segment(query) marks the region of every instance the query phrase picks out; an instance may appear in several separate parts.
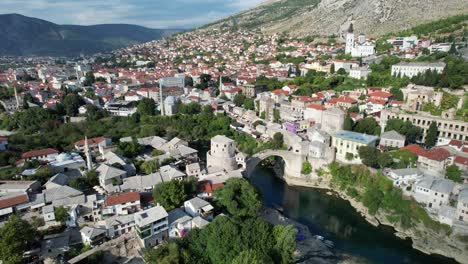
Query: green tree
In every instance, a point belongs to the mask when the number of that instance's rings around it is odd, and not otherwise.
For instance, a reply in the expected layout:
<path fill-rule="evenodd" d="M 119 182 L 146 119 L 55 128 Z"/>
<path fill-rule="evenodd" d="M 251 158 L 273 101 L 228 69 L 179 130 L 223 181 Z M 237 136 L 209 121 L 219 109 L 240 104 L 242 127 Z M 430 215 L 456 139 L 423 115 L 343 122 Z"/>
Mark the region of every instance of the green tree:
<path fill-rule="evenodd" d="M 37 236 L 36 231 L 28 222 L 23 220 L 17 215 L 12 215 L 4 225 L 0 229 L 0 259 L 6 264 L 13 264 L 22 263 L 22 256 L 23 252 L 28 251 L 35 241 L 35 239 Z"/>
<path fill-rule="evenodd" d="M 82 84 L 84 85 L 82 86 L 91 86 L 96 80 L 94 75 L 93 72 L 87 72 L 85 76 L 85 80 Z"/>
<path fill-rule="evenodd" d="M 389 167 L 393 163 L 393 159 L 391 155 L 388 153 L 379 153 L 377 161 L 381 169 Z"/>
<path fill-rule="evenodd" d="M 247 98 L 244 100 L 244 104 L 243 107 L 247 110 L 255 110 L 255 104 L 253 99 L 251 98 Z"/>
<path fill-rule="evenodd" d="M 205 105 L 204 107 L 203 105 L 202 112 L 203 114 L 208 115 L 212 115 L 214 111 L 213 107 L 210 105 Z"/>
<path fill-rule="evenodd" d="M 144 148 L 144 147 L 139 144 L 139 143 L 135 141 L 130 141 L 132 142 L 119 142 L 118 144 L 118 148 L 116 152 L 121 155 L 128 158 L 133 158 L 139 155 L 140 153 Z"/>
<path fill-rule="evenodd" d="M 201 105 L 196 102 L 192 102 L 188 104 L 185 104 L 179 103 L 177 108 L 180 114 L 191 115 L 199 114 L 201 111 Z"/>
<path fill-rule="evenodd" d="M 402 101 L 404 100 L 404 96 L 403 93 L 399 87 L 392 87 L 390 91 L 390 93 L 394 96 L 392 97 L 396 100 Z"/>
<path fill-rule="evenodd" d="M 137 108 L 137 112 L 141 115 L 143 116 L 148 115 L 155 115 L 156 111 L 156 104 L 154 100 L 150 98 L 144 98 L 140 101 L 139 102 Z"/>
<path fill-rule="evenodd" d="M 155 159 L 156 160 L 151 160 L 143 162 L 140 166 L 140 170 L 144 172 L 146 175 L 151 174 L 157 172 L 157 171 L 161 166 L 159 162 L 159 160 Z"/>
<path fill-rule="evenodd" d="M 173 241 L 168 242 L 163 244 L 155 248 L 149 249 L 144 252 L 144 259 L 146 263 L 154 263 L 175 264 L 179 264 L 183 261 L 181 253 L 178 244 Z"/>
<path fill-rule="evenodd" d="M 234 97 L 233 101 L 234 103 L 237 107 L 241 107 L 243 105 L 246 98 L 243 94 L 236 94 Z"/>
<path fill-rule="evenodd" d="M 78 113 L 79 107 L 85 104 L 83 100 L 79 95 L 73 93 L 71 94 L 66 95 L 62 102 L 66 115 L 71 116 L 76 116 Z"/>
<path fill-rule="evenodd" d="M 384 197 L 384 196 L 383 192 L 376 187 L 368 187 L 364 193 L 362 201 L 364 205 L 368 208 L 369 212 L 369 214 L 373 215 L 377 212 Z"/>
<path fill-rule="evenodd" d="M 241 218 L 255 217 L 260 209 L 261 205 L 260 197 L 257 190 L 249 182 L 244 179 L 238 178 L 230 178 L 224 186 L 215 190 L 215 196 L 223 207 L 225 207 L 230 214 L 236 217 Z"/>
<path fill-rule="evenodd" d="M 454 40 L 453 43 L 452 43 L 449 51 L 448 52 L 448 53 L 453 55 L 458 53 L 457 50 L 456 45 Z"/>
<path fill-rule="evenodd" d="M 281 119 L 280 112 L 279 110 L 275 109 L 273 111 L 273 119 L 275 120 L 272 120 L 276 123 L 279 123 Z"/>
<path fill-rule="evenodd" d="M 274 149 L 279 149 L 283 148 L 284 144 L 284 137 L 282 133 L 278 132 L 273 135 L 273 138 L 271 142 L 272 144 L 271 148 Z"/>
<path fill-rule="evenodd" d="M 446 174 L 445 174 L 447 178 L 455 182 L 460 183 L 462 182 L 461 173 L 461 172 L 458 166 L 454 165 L 451 165 L 446 168 Z"/>
<path fill-rule="evenodd" d="M 154 201 L 158 203 L 162 206 L 168 211 L 169 211 L 179 206 L 192 195 L 196 188 L 196 181 L 192 180 L 188 180 L 180 181 L 176 180 L 172 180 L 167 182 L 163 182 L 156 185 L 153 190 L 153 195 Z"/>
<path fill-rule="evenodd" d="M 285 226 L 278 225 L 273 228 L 273 235 L 275 239 L 276 243 L 274 247 L 276 255 L 274 259 L 280 261 L 277 263 L 287 264 L 293 262 L 293 254 L 296 247 L 296 235 L 297 231 L 294 226 L 291 225 Z"/>
<path fill-rule="evenodd" d="M 335 64 L 333 63 L 330 67 L 330 73 L 333 74 L 335 73 Z"/>
<path fill-rule="evenodd" d="M 358 152 L 362 162 L 364 165 L 375 168 L 379 165 L 379 158 L 380 154 L 379 150 L 374 147 L 367 146 L 363 146 L 359 148 Z"/>
<path fill-rule="evenodd" d="M 43 168 L 38 169 L 35 174 L 30 177 L 32 178 L 30 179 L 39 181 L 43 184 L 49 180 L 54 174 L 54 172 L 51 168 L 47 167 L 43 167 Z"/>
<path fill-rule="evenodd" d="M 310 163 L 311 162 L 306 162 L 308 161 L 304 162 L 303 162 L 302 166 L 301 173 L 307 175 L 311 173 L 312 171 L 312 167 Z"/>
<path fill-rule="evenodd" d="M 244 250 L 246 251 L 242 251 L 238 256 L 233 259 L 232 264 L 265 264 L 265 260 L 261 257 L 257 251 L 251 250 Z"/>
<path fill-rule="evenodd" d="M 427 132 L 425 140 L 425 144 L 427 148 L 431 148 L 436 145 L 438 134 L 438 129 L 437 124 L 436 122 L 432 122 Z"/>
<path fill-rule="evenodd" d="M 347 73 L 345 69 L 341 68 L 337 70 L 337 74 L 340 75 L 346 75 Z"/>
<path fill-rule="evenodd" d="M 63 224 L 64 223 L 68 220 L 69 215 L 68 214 L 68 210 L 62 206 L 54 208 L 55 220 Z"/>
<path fill-rule="evenodd" d="M 379 135 L 381 129 L 377 121 L 372 117 L 368 117 L 363 119 L 362 119 L 354 126 L 353 131 L 361 133 L 363 133 L 371 135 Z"/>
<path fill-rule="evenodd" d="M 348 113 L 345 118 L 343 126 L 343 129 L 349 131 L 353 131 L 354 123 L 354 122 L 350 116 L 350 114 Z"/>

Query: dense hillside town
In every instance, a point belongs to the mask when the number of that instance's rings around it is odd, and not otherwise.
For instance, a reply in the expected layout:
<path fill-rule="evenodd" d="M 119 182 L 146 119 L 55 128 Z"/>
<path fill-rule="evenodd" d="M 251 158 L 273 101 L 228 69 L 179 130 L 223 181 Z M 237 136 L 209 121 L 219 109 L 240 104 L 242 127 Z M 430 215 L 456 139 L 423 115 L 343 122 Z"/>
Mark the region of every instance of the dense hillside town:
<path fill-rule="evenodd" d="M 341 32 L 333 32 L 327 37 L 292 38 L 285 34 L 264 34 L 259 31 L 226 31 L 218 29 L 180 33 L 162 40 L 136 45 L 109 53 L 70 58 L 32 57 L 0 57 L 1 136 L 0 141 L 0 255 L 4 263 L 80 263 L 84 261 L 102 263 L 157 262 L 177 255 L 177 263 L 239 263 L 250 254 L 270 260 L 262 263 L 291 263 L 307 254 L 298 250 L 306 235 L 301 228 L 264 219 L 260 196 L 247 179 L 259 163 L 273 164 L 278 176 L 289 184 L 330 189 L 363 206 L 362 214 L 393 226 L 405 237 L 411 237 L 421 251 L 444 255 L 466 264 L 468 258 L 468 103 L 467 20 L 467 16 L 435 22 L 426 26 L 436 31 L 426 34 L 407 31 L 372 40 L 350 24 Z M 426 240 L 445 242 L 435 246 Z M 16 243 L 17 236 L 25 238 L 22 243 Z M 448 27 L 454 31 L 440 32 Z"/>

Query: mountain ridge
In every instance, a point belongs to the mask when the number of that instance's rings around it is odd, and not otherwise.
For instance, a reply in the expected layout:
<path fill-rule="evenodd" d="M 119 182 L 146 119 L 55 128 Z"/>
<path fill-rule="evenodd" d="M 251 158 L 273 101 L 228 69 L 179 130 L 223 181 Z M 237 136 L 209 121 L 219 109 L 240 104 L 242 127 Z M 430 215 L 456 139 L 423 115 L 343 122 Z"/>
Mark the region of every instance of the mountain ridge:
<path fill-rule="evenodd" d="M 241 29 L 260 30 L 265 33 L 286 33 L 294 37 L 302 37 L 306 35 L 324 35 L 341 34 L 352 22 L 358 31 L 376 37 L 410 28 L 425 23 L 457 15 L 468 14 L 468 1 L 462 0 L 415 0 L 411 1 L 395 0 L 279 0 L 275 1 L 267 1 L 251 9 L 210 24 L 202 29 L 220 28 L 225 29 Z"/>
<path fill-rule="evenodd" d="M 90 54 L 109 51 L 131 45 L 160 39 L 180 31 L 176 29 L 153 29 L 135 25 L 127 24 L 102 24 L 85 26 L 75 25 L 60 25 L 42 19 L 24 16 L 19 14 L 4 14 L 0 16 L 0 34 L 4 40 L 0 42 L 0 55 L 23 56 L 75 56 L 81 54 Z"/>

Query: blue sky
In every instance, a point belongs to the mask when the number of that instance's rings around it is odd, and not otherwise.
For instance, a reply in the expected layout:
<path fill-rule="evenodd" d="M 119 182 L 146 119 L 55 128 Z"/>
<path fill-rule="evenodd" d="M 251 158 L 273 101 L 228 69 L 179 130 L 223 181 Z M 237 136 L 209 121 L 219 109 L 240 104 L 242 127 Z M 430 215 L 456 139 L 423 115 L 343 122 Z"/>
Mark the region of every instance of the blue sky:
<path fill-rule="evenodd" d="M 135 24 L 155 28 L 188 28 L 205 24 L 258 5 L 263 0 L 0 0 L 0 12 L 9 13 L 17 13 L 28 16 L 36 17 L 60 24 L 72 24 L 87 25 L 107 23 L 122 23 Z"/>

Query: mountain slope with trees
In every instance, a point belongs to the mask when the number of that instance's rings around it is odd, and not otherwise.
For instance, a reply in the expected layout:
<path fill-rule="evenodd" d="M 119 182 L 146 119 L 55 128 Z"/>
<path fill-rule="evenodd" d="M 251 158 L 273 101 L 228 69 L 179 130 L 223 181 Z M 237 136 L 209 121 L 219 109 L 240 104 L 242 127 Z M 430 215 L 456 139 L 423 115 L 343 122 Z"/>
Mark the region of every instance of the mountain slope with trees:
<path fill-rule="evenodd" d="M 25 56 L 29 55 L 46 56 L 68 56 L 84 54 L 89 54 L 117 49 L 131 45 L 160 39 L 178 31 L 175 30 L 152 29 L 134 25 L 120 24 L 108 24 L 88 26 L 66 25 L 59 25 L 43 20 L 24 16 L 16 14 L 7 14 L 5 15 L 0 15 L 0 34 L 2 37 L 0 44 L 0 55 Z"/>

